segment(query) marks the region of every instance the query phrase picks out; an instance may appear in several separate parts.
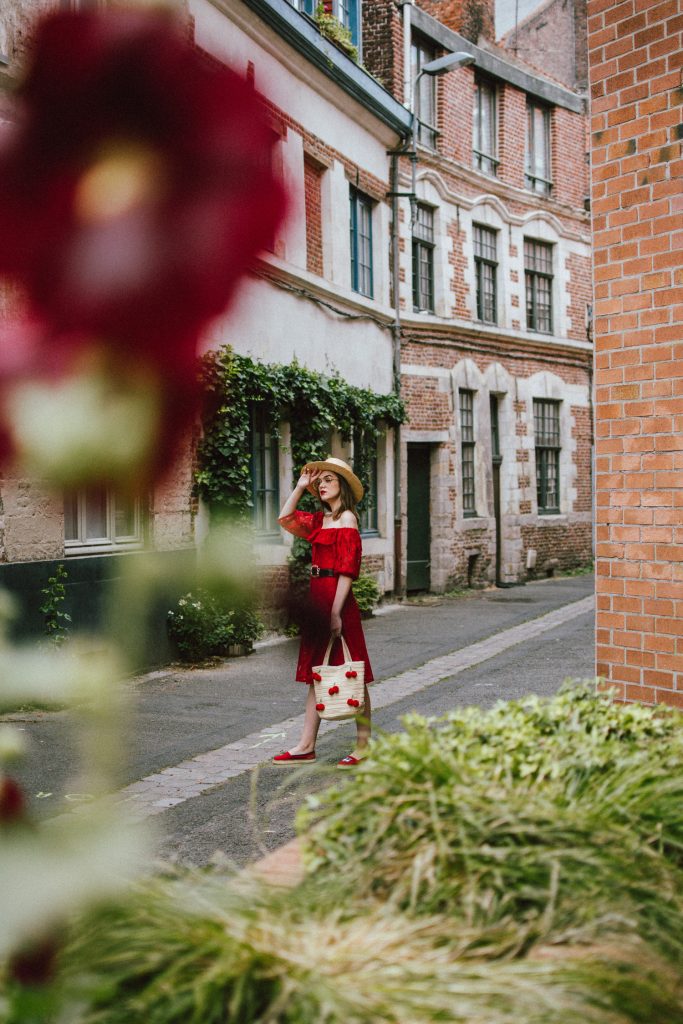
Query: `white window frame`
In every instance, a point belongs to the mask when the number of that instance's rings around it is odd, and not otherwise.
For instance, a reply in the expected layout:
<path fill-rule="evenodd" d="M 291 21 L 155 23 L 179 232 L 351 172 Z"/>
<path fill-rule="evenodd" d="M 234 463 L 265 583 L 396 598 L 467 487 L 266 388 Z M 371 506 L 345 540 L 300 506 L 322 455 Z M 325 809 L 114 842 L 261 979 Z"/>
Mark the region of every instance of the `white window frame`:
<path fill-rule="evenodd" d="M 77 512 L 77 538 L 64 538 L 65 555 L 76 555 L 137 550 L 144 546 L 144 523 L 141 498 L 134 498 L 134 534 L 121 537 L 116 537 L 115 520 L 115 511 L 116 493 L 111 489 L 106 490 L 106 535 L 99 538 L 87 538 L 87 492 L 83 490 L 76 491 Z"/>

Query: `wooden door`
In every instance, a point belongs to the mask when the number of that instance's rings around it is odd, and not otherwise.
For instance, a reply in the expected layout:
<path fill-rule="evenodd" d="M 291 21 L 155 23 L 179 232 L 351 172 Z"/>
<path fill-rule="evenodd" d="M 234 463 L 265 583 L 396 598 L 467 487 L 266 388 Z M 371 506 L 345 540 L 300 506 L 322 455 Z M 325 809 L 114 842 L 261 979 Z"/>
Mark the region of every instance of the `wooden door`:
<path fill-rule="evenodd" d="M 407 543 L 407 570 L 406 591 L 430 590 L 430 446 L 425 444 L 408 444 L 408 489 L 407 508 L 408 520 Z"/>

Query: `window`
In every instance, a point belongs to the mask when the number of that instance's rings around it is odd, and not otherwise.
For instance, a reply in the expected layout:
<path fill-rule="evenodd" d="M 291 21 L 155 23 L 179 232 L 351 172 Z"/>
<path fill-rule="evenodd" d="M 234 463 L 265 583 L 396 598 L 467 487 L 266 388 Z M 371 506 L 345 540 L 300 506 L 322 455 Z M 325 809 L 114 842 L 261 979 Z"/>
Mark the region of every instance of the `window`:
<path fill-rule="evenodd" d="M 557 513 L 560 511 L 559 504 L 559 471 L 560 447 L 559 401 L 549 400 L 533 400 L 534 410 L 535 448 L 538 510 L 541 514 Z"/>
<path fill-rule="evenodd" d="M 140 499 L 121 495 L 103 487 L 91 487 L 84 490 L 64 495 L 65 551 L 71 553 L 95 552 L 99 550 L 121 550 L 141 547 L 143 543 L 143 525 Z"/>
<path fill-rule="evenodd" d="M 529 239 L 524 239 L 524 245 L 527 328 L 532 331 L 552 334 L 552 244 Z"/>
<path fill-rule="evenodd" d="M 436 128 L 436 82 L 434 76 L 428 75 L 422 75 L 418 83 L 416 92 L 414 96 L 415 114 L 418 124 L 417 138 L 418 142 L 430 148 L 435 149 L 438 132 Z M 411 47 L 411 82 L 414 87 L 418 74 L 424 65 L 435 59 L 435 49 L 429 44 L 414 36 Z"/>
<path fill-rule="evenodd" d="M 343 26 L 349 30 L 352 42 L 356 47 L 360 47 L 359 17 L 358 16 L 359 0 L 334 0 L 332 9 L 335 15 Z"/>
<path fill-rule="evenodd" d="M 497 232 L 484 226 L 474 224 L 473 229 L 474 254 L 476 286 L 477 319 L 483 322 L 497 324 Z"/>
<path fill-rule="evenodd" d="M 359 523 L 361 534 L 378 534 L 378 513 L 377 509 L 378 487 L 378 468 L 377 445 L 375 438 L 366 441 L 362 433 L 355 432 L 353 437 L 354 463 L 354 469 L 360 470 L 365 479 L 366 487 L 359 511 L 360 523 Z"/>
<path fill-rule="evenodd" d="M 413 301 L 415 310 L 434 312 L 434 212 L 432 208 L 423 204 L 417 204 L 416 219 L 413 229 L 412 256 L 413 290 Z"/>
<path fill-rule="evenodd" d="M 551 172 L 550 125 L 550 109 L 528 100 L 527 107 L 526 170 L 525 181 L 527 187 L 536 192 L 549 195 L 552 189 Z"/>
<path fill-rule="evenodd" d="M 372 201 L 353 187 L 350 190 L 350 238 L 351 260 L 351 282 L 353 290 L 369 298 L 373 297 L 372 235 Z"/>
<path fill-rule="evenodd" d="M 485 80 L 478 79 L 475 83 L 473 118 L 473 163 L 476 168 L 490 175 L 496 175 L 499 162 L 497 158 L 497 99 L 496 88 L 492 83 Z"/>
<path fill-rule="evenodd" d="M 261 403 L 252 407 L 251 440 L 251 463 L 253 518 L 255 532 L 265 537 L 280 539 L 278 522 L 279 504 L 279 459 L 278 438 L 271 430 L 266 411 Z"/>
<path fill-rule="evenodd" d="M 475 447 L 474 424 L 474 391 L 461 389 L 459 395 L 461 434 L 462 490 L 463 511 L 464 517 L 471 517 L 476 516 L 475 486 Z"/>

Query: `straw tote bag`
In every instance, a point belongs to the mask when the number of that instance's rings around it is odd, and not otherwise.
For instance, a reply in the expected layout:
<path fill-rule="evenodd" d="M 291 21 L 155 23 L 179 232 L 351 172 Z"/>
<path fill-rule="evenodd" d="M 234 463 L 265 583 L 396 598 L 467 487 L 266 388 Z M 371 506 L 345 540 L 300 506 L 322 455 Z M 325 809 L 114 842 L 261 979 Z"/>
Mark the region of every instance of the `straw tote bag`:
<path fill-rule="evenodd" d="M 339 665 L 330 665 L 329 660 L 334 640 L 331 636 L 325 652 L 322 664 L 313 667 L 313 676 L 316 700 L 316 707 L 321 719 L 334 720 L 353 718 L 364 710 L 364 679 L 365 665 L 364 661 L 352 661 L 348 646 L 342 635 L 341 639 L 344 663 Z"/>

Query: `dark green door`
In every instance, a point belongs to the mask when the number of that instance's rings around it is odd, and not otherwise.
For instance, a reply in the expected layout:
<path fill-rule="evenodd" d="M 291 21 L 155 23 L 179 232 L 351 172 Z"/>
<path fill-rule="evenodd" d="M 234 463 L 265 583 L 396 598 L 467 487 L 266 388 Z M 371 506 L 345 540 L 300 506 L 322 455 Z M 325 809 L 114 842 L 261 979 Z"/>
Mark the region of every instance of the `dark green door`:
<path fill-rule="evenodd" d="M 430 586 L 430 447 L 425 444 L 408 444 L 408 491 L 407 508 L 408 520 L 407 543 L 407 574 L 406 591 L 429 590 Z"/>

